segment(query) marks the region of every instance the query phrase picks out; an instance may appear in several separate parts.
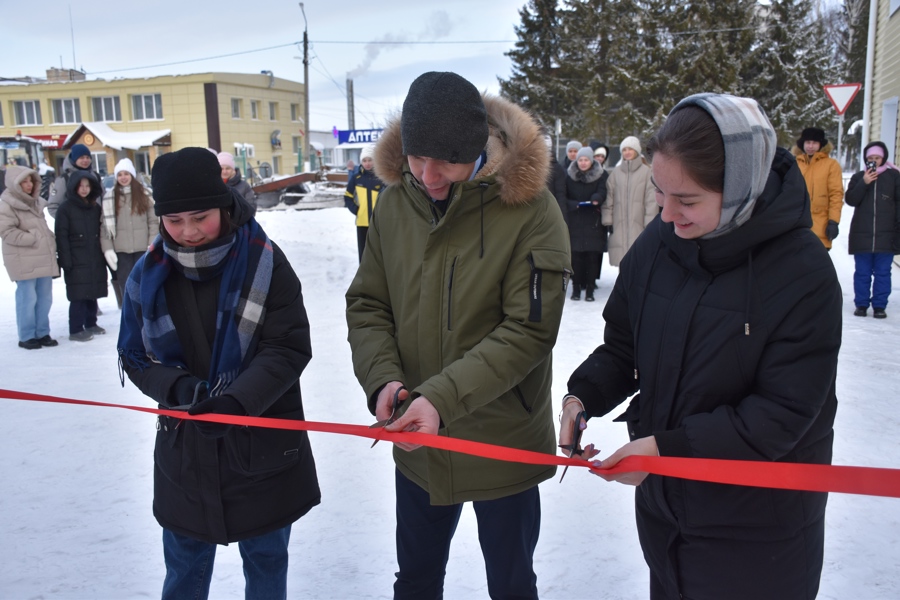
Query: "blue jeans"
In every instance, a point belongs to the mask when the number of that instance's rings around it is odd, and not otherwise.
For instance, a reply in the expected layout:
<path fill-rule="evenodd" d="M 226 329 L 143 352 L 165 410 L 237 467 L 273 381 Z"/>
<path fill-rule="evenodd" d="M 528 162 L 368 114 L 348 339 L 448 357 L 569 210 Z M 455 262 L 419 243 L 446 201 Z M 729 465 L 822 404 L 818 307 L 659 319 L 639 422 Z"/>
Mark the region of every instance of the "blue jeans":
<path fill-rule="evenodd" d="M 855 262 L 854 283 L 855 306 L 868 308 L 870 304 L 874 308 L 886 308 L 891 290 L 891 273 L 893 258 L 893 254 L 887 253 L 863 253 L 854 255 Z"/>
<path fill-rule="evenodd" d="M 163 544 L 166 569 L 166 577 L 163 585 L 162 600 L 195 600 L 208 598 L 217 545 L 199 541 L 163 528 Z M 288 542 L 290 537 L 291 525 L 273 532 L 238 542 L 239 549 L 243 560 L 243 569 L 245 577 L 245 599 L 250 600 L 285 600 L 288 563 Z"/>
<path fill-rule="evenodd" d="M 396 470 L 397 553 L 399 568 L 394 586 L 394 600 L 435 600 L 443 598 L 443 585 L 451 540 L 459 520 L 462 504 L 442 506 L 431 505 L 428 493 Z M 493 599 L 522 599 L 537 600 L 536 576 L 533 569 L 533 557 L 539 535 L 541 515 L 539 489 L 535 486 L 523 492 L 494 500 L 473 502 L 473 508 L 477 518 L 479 539 L 485 563 L 489 595 Z"/>
<path fill-rule="evenodd" d="M 19 340 L 24 342 L 33 339 L 38 339 L 50 334 L 49 313 L 52 302 L 52 277 L 42 277 L 33 279 L 16 281 L 17 286 L 15 295 L 16 305 L 16 316 Z"/>

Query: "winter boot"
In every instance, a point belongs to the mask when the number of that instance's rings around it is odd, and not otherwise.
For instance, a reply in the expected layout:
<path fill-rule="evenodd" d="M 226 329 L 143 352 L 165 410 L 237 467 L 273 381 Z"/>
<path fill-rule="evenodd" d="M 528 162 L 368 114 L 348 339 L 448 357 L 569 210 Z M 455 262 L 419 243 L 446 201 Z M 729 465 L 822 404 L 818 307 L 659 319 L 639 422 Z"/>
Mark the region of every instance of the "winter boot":
<path fill-rule="evenodd" d="M 42 337 L 37 340 L 41 346 L 46 347 L 54 347 L 58 345 L 57 340 L 51 338 L 49 334 Z"/>
<path fill-rule="evenodd" d="M 586 288 L 585 295 L 585 301 L 587 302 L 591 302 L 595 301 L 594 294 L 594 289 L 591 285 Z"/>
<path fill-rule="evenodd" d="M 571 297 L 571 299 L 577 301 L 581 299 L 581 286 L 576 284 L 574 286 L 573 284 L 573 289 Z"/>
<path fill-rule="evenodd" d="M 89 341 L 93 339 L 93 335 L 87 330 L 84 330 L 79 332 L 69 335 L 69 340 L 72 341 L 84 342 Z"/>
<path fill-rule="evenodd" d="M 860 306 L 855 309 L 854 313 L 854 316 L 863 317 L 867 316 L 867 307 L 861 306 Z"/>
<path fill-rule="evenodd" d="M 887 316 L 884 308 L 873 308 L 873 317 L 877 319 L 883 319 Z"/>
<path fill-rule="evenodd" d="M 115 295 L 118 307 L 121 311 L 122 305 L 122 287 L 118 280 L 112 280 L 112 285 Z"/>
<path fill-rule="evenodd" d="M 38 339 L 34 338 L 24 341 L 19 341 L 18 346 L 27 350 L 40 349 L 42 346 Z"/>

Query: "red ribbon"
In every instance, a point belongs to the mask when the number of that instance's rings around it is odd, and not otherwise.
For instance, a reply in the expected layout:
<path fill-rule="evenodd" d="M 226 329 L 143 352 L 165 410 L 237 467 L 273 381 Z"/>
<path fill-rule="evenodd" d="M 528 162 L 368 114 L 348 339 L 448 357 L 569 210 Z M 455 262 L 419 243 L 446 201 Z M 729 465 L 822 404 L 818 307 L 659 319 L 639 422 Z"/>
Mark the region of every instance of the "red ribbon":
<path fill-rule="evenodd" d="M 188 420 L 194 420 L 236 425 L 332 433 L 414 444 L 504 461 L 543 465 L 589 467 L 593 472 L 608 475 L 639 471 L 660 475 L 709 482 L 771 488 L 881 496 L 900 498 L 900 470 L 895 469 L 809 464 L 644 456 L 630 455 L 611 468 L 594 469 L 588 461 L 436 435 L 413 432 L 388 432 L 383 429 L 359 425 L 241 416 L 210 414 L 193 416 L 181 411 L 71 399 L 0 389 L 0 398 L 124 409 Z"/>

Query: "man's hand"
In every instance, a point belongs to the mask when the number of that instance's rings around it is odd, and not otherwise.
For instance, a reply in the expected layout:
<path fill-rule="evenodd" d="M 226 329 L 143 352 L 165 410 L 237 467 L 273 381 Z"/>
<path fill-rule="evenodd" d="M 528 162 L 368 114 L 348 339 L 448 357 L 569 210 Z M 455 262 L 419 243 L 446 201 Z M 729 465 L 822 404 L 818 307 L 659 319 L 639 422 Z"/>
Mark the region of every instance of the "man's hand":
<path fill-rule="evenodd" d="M 414 400 L 404 414 L 393 423 L 385 427 L 386 431 L 394 432 L 405 431 L 417 431 L 422 433 L 437 434 L 440 426 L 440 415 L 428 399 L 422 395 Z M 421 445 L 395 442 L 398 447 L 406 451 L 411 451 L 421 447 Z"/>
<path fill-rule="evenodd" d="M 832 220 L 829 220 L 826 227 L 826 236 L 829 241 L 834 240 L 839 234 L 839 228 L 838 223 Z"/>
<path fill-rule="evenodd" d="M 404 385 L 398 381 L 392 381 L 385 385 L 379 393 L 376 402 L 376 408 L 375 415 L 377 421 L 385 421 L 391 417 L 392 410 L 391 405 L 397 390 Z M 400 391 L 399 400 L 401 404 L 409 398 L 409 391 Z"/>
<path fill-rule="evenodd" d="M 594 461 L 593 466 L 600 469 L 613 467 L 621 461 L 625 457 L 633 455 L 655 456 L 659 455 L 657 444 L 654 436 L 648 436 L 626 444 L 615 452 L 608 458 L 602 461 Z M 648 472 L 633 472 L 610 475 L 605 475 L 600 472 L 592 471 L 597 475 L 607 481 L 616 481 L 628 485 L 639 486 L 647 476 Z"/>

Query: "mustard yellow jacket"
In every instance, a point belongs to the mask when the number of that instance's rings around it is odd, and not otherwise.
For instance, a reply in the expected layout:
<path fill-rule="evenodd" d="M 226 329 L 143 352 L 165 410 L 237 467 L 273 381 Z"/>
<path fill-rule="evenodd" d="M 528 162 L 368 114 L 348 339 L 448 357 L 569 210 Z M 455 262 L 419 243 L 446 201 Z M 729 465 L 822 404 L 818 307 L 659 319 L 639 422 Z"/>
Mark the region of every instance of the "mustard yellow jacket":
<path fill-rule="evenodd" d="M 840 222 L 844 191 L 841 168 L 838 162 L 829 156 L 832 149 L 830 141 L 819 151 L 810 157 L 795 145 L 792 150 L 805 181 L 810 199 L 810 204 L 813 223 L 812 229 L 827 248 L 831 248 L 832 242 L 826 238 L 826 228 L 829 221 Z"/>

